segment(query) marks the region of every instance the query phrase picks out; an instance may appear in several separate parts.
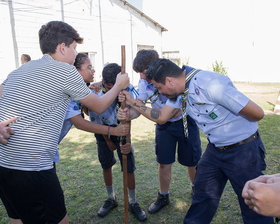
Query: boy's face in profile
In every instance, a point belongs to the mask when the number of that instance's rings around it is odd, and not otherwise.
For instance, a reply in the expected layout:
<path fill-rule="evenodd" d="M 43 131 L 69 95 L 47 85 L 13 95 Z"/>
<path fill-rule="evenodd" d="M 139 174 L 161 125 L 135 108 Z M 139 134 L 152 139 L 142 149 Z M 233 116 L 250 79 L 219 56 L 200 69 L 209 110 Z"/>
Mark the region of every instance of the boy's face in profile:
<path fill-rule="evenodd" d="M 108 91 L 115 85 L 111 83 L 107 83 L 103 82 L 104 88 L 105 86 L 106 91 Z"/>
<path fill-rule="evenodd" d="M 64 48 L 64 54 L 65 60 L 63 61 L 69 64 L 73 65 L 75 61 L 75 59 L 77 55 L 78 54 L 76 50 L 77 44 L 76 40 L 75 42 L 74 40 L 73 43 L 72 43 L 68 46 L 65 45 Z"/>
<path fill-rule="evenodd" d="M 143 79 L 147 81 L 147 83 L 151 83 L 151 79 L 150 81 L 146 76 L 147 69 L 146 68 L 143 72 L 139 72 L 140 76 L 140 79 Z"/>

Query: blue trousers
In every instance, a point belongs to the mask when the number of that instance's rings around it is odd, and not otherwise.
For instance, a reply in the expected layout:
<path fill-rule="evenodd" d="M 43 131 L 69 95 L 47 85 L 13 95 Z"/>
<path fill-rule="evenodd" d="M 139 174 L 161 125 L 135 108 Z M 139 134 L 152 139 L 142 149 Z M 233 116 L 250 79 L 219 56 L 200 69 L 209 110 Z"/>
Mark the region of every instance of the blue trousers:
<path fill-rule="evenodd" d="M 248 180 L 258 177 L 266 167 L 264 159 L 265 155 L 265 149 L 260 137 L 259 137 L 251 142 L 225 150 L 218 149 L 213 144 L 209 143 L 204 154 L 198 164 L 197 171 L 194 183 L 194 194 L 192 200 L 192 204 L 187 213 L 184 219 L 184 224 L 206 224 L 210 223 L 218 207 L 221 196 L 228 179 L 238 197 L 240 208 L 244 224 L 273 224 L 273 218 L 260 215 L 251 210 L 244 202 L 244 200 L 241 195 L 243 187 Z"/>

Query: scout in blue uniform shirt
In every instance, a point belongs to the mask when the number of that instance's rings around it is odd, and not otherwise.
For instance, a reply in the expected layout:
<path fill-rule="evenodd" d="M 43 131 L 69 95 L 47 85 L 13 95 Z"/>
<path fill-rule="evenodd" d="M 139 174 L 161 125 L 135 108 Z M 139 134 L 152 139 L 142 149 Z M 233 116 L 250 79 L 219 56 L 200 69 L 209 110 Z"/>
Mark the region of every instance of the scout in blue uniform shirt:
<path fill-rule="evenodd" d="M 218 207 L 219 201 L 226 183 L 229 179 L 238 198 L 244 223 L 249 224 L 266 224 L 273 223 L 272 217 L 265 217 L 256 213 L 245 204 L 241 195 L 243 186 L 247 181 L 260 175 L 266 167 L 264 159 L 265 155 L 265 150 L 259 134 L 257 121 L 263 118 L 264 114 L 262 109 L 237 90 L 228 77 L 216 73 L 197 70 L 187 66 L 180 68 L 168 59 L 158 59 L 149 68 L 146 74 L 160 92 L 170 98 L 166 105 L 182 107 L 183 114 L 185 134 L 188 135 L 188 125 L 185 118 L 188 113 L 196 122 L 199 127 L 207 134 L 209 142 L 205 151 L 198 164 L 194 185 L 194 193 L 191 206 L 188 211 L 183 223 L 201 223 L 205 224 L 210 223 Z M 169 115 L 155 109 L 141 108 L 156 119 L 160 119 Z"/>
<path fill-rule="evenodd" d="M 148 211 L 151 213 L 155 213 L 165 206 L 169 204 L 169 190 L 172 173 L 172 165 L 175 161 L 176 157 L 176 149 L 177 151 L 177 159 L 180 164 L 187 167 L 190 180 L 192 187 L 196 171 L 196 166 L 201 156 L 201 148 L 199 130 L 194 121 L 189 117 L 187 118 L 189 122 L 190 135 L 186 138 L 184 134 L 182 115 L 180 108 L 174 108 L 173 115 L 167 121 L 163 122 L 157 121 L 155 133 L 155 147 L 156 159 L 158 163 L 158 173 L 160 189 L 156 201 L 150 205 Z M 140 78 L 138 86 L 139 90 L 138 102 L 143 102 L 143 106 L 147 102 L 151 103 L 152 108 L 156 108 L 161 110 L 165 110 L 168 98 L 164 95 L 160 94 L 151 81 L 147 79 L 145 73 L 149 65 L 158 58 L 158 53 L 153 50 L 139 50 L 135 58 L 133 64 L 133 69 L 140 74 Z M 137 118 L 141 114 L 141 110 L 136 111 L 132 109 L 129 113 L 129 119 Z M 120 108 L 119 113 L 120 119 L 126 119 L 125 109 L 124 112 Z M 142 114 L 149 119 L 152 120 L 151 116 L 147 116 L 147 114 Z"/>
<path fill-rule="evenodd" d="M 97 214 L 101 217 L 106 216 L 111 210 L 117 206 L 117 203 L 114 191 L 112 177 L 112 167 L 116 162 L 113 150 L 117 148 L 117 153 L 122 167 L 122 155 L 121 150 L 124 150 L 128 152 L 127 157 L 128 186 L 129 202 L 129 209 L 139 221 L 145 221 L 147 218 L 145 213 L 140 207 L 136 200 L 135 183 L 135 174 L 134 176 L 135 166 L 134 152 L 130 143 L 120 147 L 120 139 L 114 136 L 106 136 L 98 134 L 95 134 L 96 140 L 97 140 L 98 156 L 100 162 L 103 170 L 104 181 L 106 186 L 106 189 L 108 196 L 104 204 L 99 210 Z M 117 98 L 110 107 L 102 113 L 100 114 L 90 111 L 89 113 L 91 121 L 99 124 L 103 124 L 109 127 L 115 126 L 118 124 L 117 117 Z M 96 95 L 101 96 L 111 89 L 115 83 L 116 75 L 121 72 L 121 67 L 114 63 L 112 63 L 105 66 L 102 72 L 102 82 L 101 90 L 97 91 Z M 126 89 L 135 99 L 138 93 L 131 84 Z"/>

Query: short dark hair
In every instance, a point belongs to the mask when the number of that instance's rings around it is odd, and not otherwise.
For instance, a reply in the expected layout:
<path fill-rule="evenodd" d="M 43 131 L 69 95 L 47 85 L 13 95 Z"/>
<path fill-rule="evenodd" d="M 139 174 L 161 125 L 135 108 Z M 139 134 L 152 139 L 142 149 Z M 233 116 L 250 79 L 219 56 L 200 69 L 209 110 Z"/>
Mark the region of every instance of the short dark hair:
<path fill-rule="evenodd" d="M 121 72 L 121 66 L 117 65 L 119 64 L 114 63 L 110 63 L 106 65 L 103 69 L 102 74 L 103 82 L 107 84 L 115 84 L 117 75 Z"/>
<path fill-rule="evenodd" d="M 148 69 L 149 65 L 157 59 L 159 58 L 159 57 L 158 53 L 154 50 L 147 50 L 143 49 L 143 50 L 138 51 L 135 58 L 133 62 L 133 68 L 135 72 L 142 72 L 146 69 Z"/>
<path fill-rule="evenodd" d="M 80 53 L 76 56 L 75 60 L 74 65 L 76 68 L 77 69 L 81 69 L 82 64 L 84 64 L 87 59 L 89 59 L 87 55 L 85 54 Z"/>
<path fill-rule="evenodd" d="M 171 61 L 167 59 L 158 59 L 152 63 L 149 67 L 146 73 L 146 77 L 150 80 L 153 80 L 159 83 L 165 84 L 166 77 L 178 77 L 182 74 L 183 70 L 174 63 Z"/>
<path fill-rule="evenodd" d="M 65 43 L 66 47 L 73 43 L 74 40 L 78 43 L 82 43 L 83 42 L 83 38 L 81 38 L 77 32 L 73 27 L 66 23 L 61 21 L 51 21 L 44 25 L 43 25 L 39 31 L 39 37 L 40 47 L 43 54 L 50 53 L 52 54 L 55 53 L 57 45 L 62 44 L 60 43 Z"/>
<path fill-rule="evenodd" d="M 30 55 L 26 54 L 22 54 L 21 56 L 21 60 L 27 62 L 31 60 L 31 59 Z"/>

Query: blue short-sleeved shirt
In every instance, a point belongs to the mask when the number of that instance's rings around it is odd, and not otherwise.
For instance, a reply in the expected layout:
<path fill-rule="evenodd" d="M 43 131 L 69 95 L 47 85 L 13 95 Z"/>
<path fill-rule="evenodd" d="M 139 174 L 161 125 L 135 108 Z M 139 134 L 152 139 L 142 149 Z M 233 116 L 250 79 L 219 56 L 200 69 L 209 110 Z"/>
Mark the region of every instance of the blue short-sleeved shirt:
<path fill-rule="evenodd" d="M 165 96 L 161 94 L 155 94 L 156 89 L 152 83 L 147 83 L 147 81 L 143 79 L 140 79 L 138 85 L 139 91 L 139 95 L 137 98 L 145 101 L 150 100 L 152 108 L 160 108 L 164 107 L 167 101 L 169 101 L 169 99 Z M 173 122 L 182 119 L 182 114 L 178 117 L 169 119 L 170 122 Z M 171 107 L 177 108 L 181 108 L 181 106 L 177 107 L 178 106 L 173 106 L 173 104 L 171 104 L 168 106 L 172 105 Z"/>
<path fill-rule="evenodd" d="M 81 114 L 79 107 L 76 101 L 70 101 L 66 111 L 66 115 L 65 116 L 63 125 L 61 131 L 58 144 L 62 141 L 62 140 L 67 134 L 71 128 L 72 127 L 72 123 L 70 119 L 71 118 L 76 116 L 80 114 Z M 57 150 L 53 160 L 55 162 L 59 162 L 59 152 L 57 148 Z"/>
<path fill-rule="evenodd" d="M 117 100 L 115 100 L 103 113 L 99 114 L 92 111 L 89 111 L 90 120 L 98 124 L 103 124 L 111 126 L 114 125 L 114 126 L 118 124 L 117 117 Z M 139 95 L 138 93 L 132 85 L 131 84 L 127 87 L 126 92 L 127 90 L 134 99 Z M 101 89 L 97 94 L 92 90 L 93 93 L 101 97 L 101 96 L 105 94 Z"/>
<path fill-rule="evenodd" d="M 247 105 L 250 99 L 237 90 L 229 78 L 217 73 L 205 71 L 199 71 L 192 79 L 189 86 L 189 91 L 187 99 L 187 106 L 186 111 L 196 122 L 199 128 L 207 135 L 210 142 L 218 146 L 224 146 L 233 144 L 247 138 L 257 131 L 258 127 L 257 122 L 250 121 L 238 113 Z M 182 100 L 180 96 L 178 96 L 176 101 L 168 100 L 167 105 L 177 107 L 182 104 Z"/>

